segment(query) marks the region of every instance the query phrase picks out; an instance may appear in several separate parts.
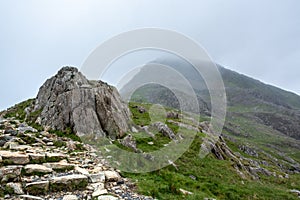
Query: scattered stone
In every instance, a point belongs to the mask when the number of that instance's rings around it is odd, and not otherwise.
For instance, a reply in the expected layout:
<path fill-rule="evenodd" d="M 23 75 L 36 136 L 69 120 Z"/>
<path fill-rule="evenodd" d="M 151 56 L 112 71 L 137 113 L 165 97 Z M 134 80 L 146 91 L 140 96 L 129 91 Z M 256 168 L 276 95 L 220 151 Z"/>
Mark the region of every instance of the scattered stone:
<path fill-rule="evenodd" d="M 102 173 L 94 174 L 90 174 L 88 175 L 89 179 L 89 180 L 91 183 L 95 183 L 99 182 L 101 183 L 105 182 L 105 177 L 106 177 L 105 173 L 101 172 Z"/>
<path fill-rule="evenodd" d="M 111 182 L 117 182 L 120 178 L 120 176 L 118 172 L 114 171 L 106 171 L 104 172 L 106 180 L 106 181 Z"/>
<path fill-rule="evenodd" d="M 4 144 L 12 139 L 12 136 L 6 135 L 1 135 L 0 138 L 0 146 L 1 148 Z"/>
<path fill-rule="evenodd" d="M 118 198 L 110 195 L 102 195 L 104 196 L 100 196 L 99 195 L 98 200 L 118 200 Z"/>
<path fill-rule="evenodd" d="M 179 190 L 182 194 L 187 195 L 192 195 L 193 193 L 186 190 L 180 188 Z"/>
<path fill-rule="evenodd" d="M 21 168 L 22 170 L 23 166 L 17 165 L 12 165 L 8 166 L 5 166 L 0 168 L 0 178 L 1 182 L 14 181 L 19 181 L 21 173 Z"/>
<path fill-rule="evenodd" d="M 13 190 L 15 194 L 20 194 L 18 195 L 23 194 L 24 194 L 24 191 L 23 191 L 21 183 L 17 183 L 9 182 L 11 183 L 7 183 L 6 186 L 10 187 L 12 190 L 13 188 Z"/>
<path fill-rule="evenodd" d="M 85 175 L 89 175 L 89 174 L 88 170 L 85 169 L 78 166 L 76 166 L 74 170 L 79 173 Z"/>
<path fill-rule="evenodd" d="M 128 134 L 121 142 L 122 145 L 126 147 L 128 147 L 132 149 L 136 152 L 138 151 L 136 146 L 136 142 L 134 138 L 133 138 L 131 134 Z"/>
<path fill-rule="evenodd" d="M 258 153 L 254 150 L 256 149 L 243 145 L 240 145 L 239 148 L 240 150 L 249 155 L 254 157 L 258 157 Z"/>
<path fill-rule="evenodd" d="M 43 200 L 45 199 L 40 197 L 29 195 L 21 195 L 19 196 L 21 199 L 28 200 Z"/>
<path fill-rule="evenodd" d="M 133 133 L 138 133 L 138 130 L 133 126 L 132 125 L 131 130 Z"/>
<path fill-rule="evenodd" d="M 104 184 L 105 183 L 99 183 L 101 182 L 97 183 L 92 183 L 91 186 L 92 187 L 94 191 L 98 189 L 102 189 L 100 190 L 105 189 Z"/>
<path fill-rule="evenodd" d="M 67 158 L 67 155 L 60 153 L 46 153 L 46 160 L 50 162 L 56 162 L 64 159 Z"/>
<path fill-rule="evenodd" d="M 153 124 L 150 125 L 158 129 L 158 131 L 164 135 L 165 136 L 171 139 L 175 139 L 176 137 L 173 131 L 165 124 L 161 122 L 157 122 Z"/>
<path fill-rule="evenodd" d="M 62 200 L 78 200 L 78 197 L 75 195 L 65 195 Z"/>
<path fill-rule="evenodd" d="M 8 130 L 5 130 L 4 134 L 7 134 L 13 136 L 17 136 L 18 132 L 16 130 L 10 129 L 6 129 Z"/>
<path fill-rule="evenodd" d="M 299 196 L 297 197 L 300 197 L 300 191 L 295 189 L 290 190 L 291 193 L 295 193 Z"/>
<path fill-rule="evenodd" d="M 25 125 L 27 124 L 20 124 L 18 128 L 19 132 L 23 133 L 27 131 L 33 132 L 37 132 L 38 131 L 30 126 Z"/>
<path fill-rule="evenodd" d="M 167 118 L 178 119 L 179 119 L 179 113 L 174 112 L 170 111 L 172 112 L 168 112 L 166 115 Z"/>
<path fill-rule="evenodd" d="M 100 188 L 96 189 L 92 194 L 92 197 L 97 197 L 101 195 L 107 194 L 109 192 L 105 189 L 101 189 Z"/>

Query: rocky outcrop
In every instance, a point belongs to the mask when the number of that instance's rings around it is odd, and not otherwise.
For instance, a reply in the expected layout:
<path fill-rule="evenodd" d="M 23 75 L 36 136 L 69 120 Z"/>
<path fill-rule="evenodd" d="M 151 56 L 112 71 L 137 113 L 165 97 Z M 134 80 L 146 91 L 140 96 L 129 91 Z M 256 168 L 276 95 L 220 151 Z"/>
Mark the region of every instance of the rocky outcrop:
<path fill-rule="evenodd" d="M 44 126 L 48 126 L 53 129 L 62 131 L 71 130 L 79 135 L 88 134 L 94 134 L 98 136 L 107 136 L 114 139 L 115 138 L 123 135 L 128 129 L 129 131 L 128 123 L 130 119 L 130 113 L 128 107 L 123 103 L 117 90 L 113 87 L 101 81 L 90 81 L 80 72 L 75 67 L 63 67 L 55 76 L 49 79 L 40 87 L 35 103 L 33 112 L 41 112 L 37 121 Z"/>
<path fill-rule="evenodd" d="M 154 127 L 155 128 L 161 133 L 165 136 L 169 138 L 170 139 L 174 139 L 172 140 L 176 139 L 176 136 L 172 130 L 165 124 L 161 122 L 156 122 L 152 124 L 151 123 L 151 127 Z"/>

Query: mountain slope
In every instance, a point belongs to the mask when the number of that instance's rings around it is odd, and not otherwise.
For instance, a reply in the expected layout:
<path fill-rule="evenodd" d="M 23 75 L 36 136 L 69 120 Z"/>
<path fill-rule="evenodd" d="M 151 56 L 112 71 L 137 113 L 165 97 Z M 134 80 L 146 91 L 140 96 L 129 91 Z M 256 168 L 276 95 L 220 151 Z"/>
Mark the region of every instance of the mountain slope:
<path fill-rule="evenodd" d="M 224 134 L 233 139 L 253 144 L 272 153 L 274 151 L 291 156 L 296 160 L 300 161 L 300 102 L 300 98 L 298 95 L 291 93 L 270 85 L 265 84 L 259 81 L 232 71 L 221 66 L 217 65 L 222 76 L 225 87 L 227 98 L 227 115 L 224 130 Z M 199 101 L 200 109 L 204 114 L 208 115 L 210 108 L 210 97 L 204 81 L 201 76 L 196 76 L 195 70 L 191 65 L 184 61 L 171 59 L 158 59 L 152 62 L 167 65 L 176 70 L 184 76 L 190 83 L 196 92 Z M 148 84 L 136 90 L 131 99 L 134 101 L 156 103 L 169 107 L 180 108 L 176 103 L 176 98 L 171 91 L 158 85 Z M 142 78 L 148 74 L 146 66 L 119 92 L 123 95 Z"/>

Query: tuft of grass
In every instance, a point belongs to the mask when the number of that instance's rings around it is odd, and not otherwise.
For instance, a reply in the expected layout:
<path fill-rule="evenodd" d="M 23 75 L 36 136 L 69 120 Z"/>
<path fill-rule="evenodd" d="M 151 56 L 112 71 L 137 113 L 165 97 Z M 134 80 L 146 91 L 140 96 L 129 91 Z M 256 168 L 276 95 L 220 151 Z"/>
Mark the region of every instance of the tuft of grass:
<path fill-rule="evenodd" d="M 20 121 L 24 121 L 26 116 L 25 108 L 30 107 L 33 105 L 34 101 L 34 99 L 29 99 L 27 100 L 15 105 L 7 110 L 4 116 L 4 118 L 11 118 L 13 117 L 20 120 Z"/>
<path fill-rule="evenodd" d="M 61 147 L 66 146 L 66 142 L 59 140 L 57 140 L 53 142 L 53 145 L 57 147 Z"/>
<path fill-rule="evenodd" d="M 47 132 L 57 135 L 59 137 L 63 137 L 72 139 L 73 141 L 77 141 L 81 142 L 81 141 L 80 137 L 76 135 L 76 134 L 72 132 L 71 128 L 67 128 L 65 131 L 55 130 L 52 129 Z"/>

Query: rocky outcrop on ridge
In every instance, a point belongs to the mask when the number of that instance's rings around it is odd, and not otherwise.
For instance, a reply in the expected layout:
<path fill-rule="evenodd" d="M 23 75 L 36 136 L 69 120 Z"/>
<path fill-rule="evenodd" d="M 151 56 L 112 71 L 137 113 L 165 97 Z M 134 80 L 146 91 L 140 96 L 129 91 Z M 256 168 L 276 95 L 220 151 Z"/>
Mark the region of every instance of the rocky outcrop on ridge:
<path fill-rule="evenodd" d="M 89 134 L 94 134 L 98 136 L 106 136 L 113 139 L 122 136 L 129 129 L 128 124 L 130 120 L 130 113 L 128 107 L 123 103 L 117 90 L 113 87 L 101 81 L 90 81 L 77 69 L 73 67 L 63 67 L 56 75 L 49 79 L 40 87 L 33 110 L 27 110 L 27 112 L 40 112 L 37 122 L 44 126 L 47 126 L 53 129 L 65 131 L 70 130 L 78 135 Z"/>

